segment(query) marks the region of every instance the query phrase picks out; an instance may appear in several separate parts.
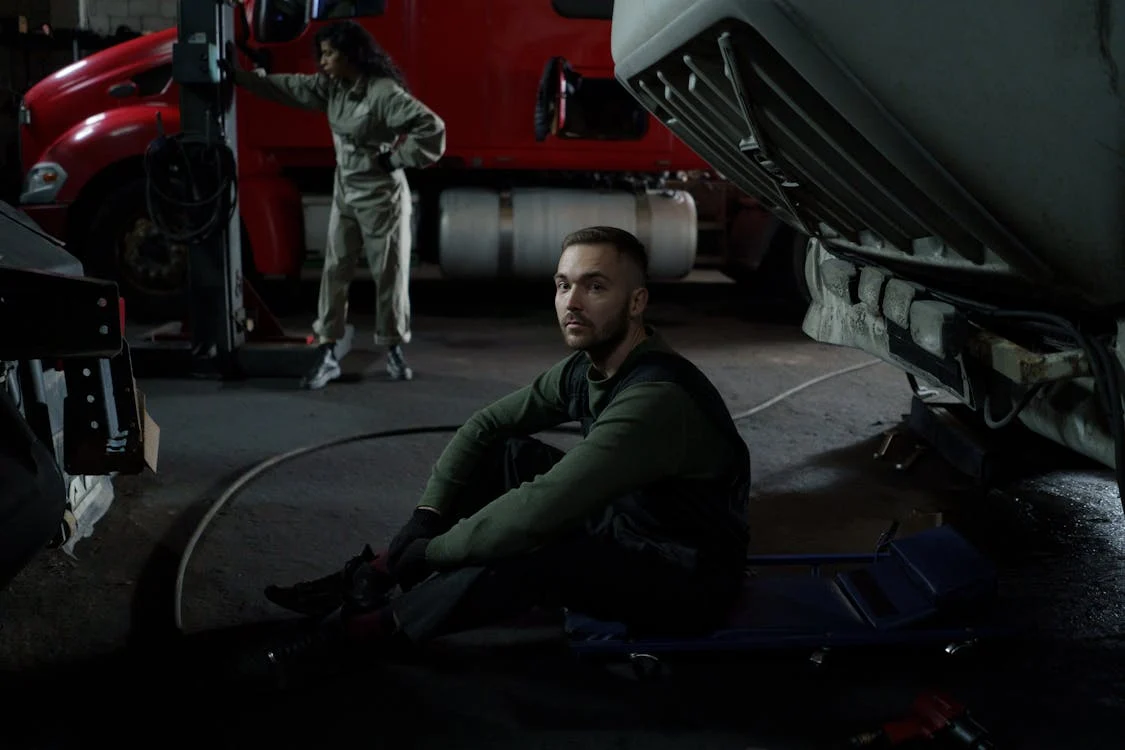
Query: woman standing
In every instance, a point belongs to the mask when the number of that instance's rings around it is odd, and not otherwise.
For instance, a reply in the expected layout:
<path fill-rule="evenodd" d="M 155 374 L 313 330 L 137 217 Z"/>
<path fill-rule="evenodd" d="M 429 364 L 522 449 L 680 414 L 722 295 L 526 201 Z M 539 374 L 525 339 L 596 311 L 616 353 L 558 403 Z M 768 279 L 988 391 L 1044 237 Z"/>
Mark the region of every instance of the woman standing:
<path fill-rule="evenodd" d="M 341 376 L 333 345 L 345 334 L 349 290 L 361 253 L 365 253 L 376 287 L 375 345 L 387 348 L 387 370 L 392 379 L 409 380 L 413 375 L 403 356 L 402 344 L 409 343 L 411 318 L 409 294 L 412 201 L 403 168 L 423 168 L 436 162 L 445 152 L 445 124 L 441 118 L 409 93 L 402 75 L 388 55 L 362 26 L 348 20 L 324 27 L 315 35 L 320 74 L 265 74 L 240 68 L 233 45 L 228 51 L 234 82 L 257 96 L 282 104 L 326 113 L 333 138 L 337 162 L 324 265 L 314 331 L 320 343 L 320 360 L 301 381 L 304 388 L 316 389 Z"/>

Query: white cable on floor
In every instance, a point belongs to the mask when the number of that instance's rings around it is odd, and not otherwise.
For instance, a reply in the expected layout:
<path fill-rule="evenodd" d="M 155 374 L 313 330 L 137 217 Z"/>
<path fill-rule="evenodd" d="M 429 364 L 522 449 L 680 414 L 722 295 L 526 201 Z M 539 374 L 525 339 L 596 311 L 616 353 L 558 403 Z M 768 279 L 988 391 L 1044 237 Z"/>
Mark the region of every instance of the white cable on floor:
<path fill-rule="evenodd" d="M 318 451 L 351 443 L 398 436 L 455 432 L 461 425 L 443 425 L 405 428 L 358 434 L 319 443 L 312 444 L 272 456 L 255 465 L 241 475 L 214 501 L 196 527 L 181 556 L 177 571 L 174 593 L 174 616 L 176 629 L 183 633 L 182 606 L 184 581 L 191 557 L 204 532 L 220 510 L 246 486 L 267 471 L 290 460 Z M 873 365 L 883 361 L 876 359 L 836 370 L 808 380 L 773 397 L 747 410 L 731 415 L 735 421 L 744 420 L 814 385 Z"/>
<path fill-rule="evenodd" d="M 268 457 L 242 474 L 217 498 L 197 525 L 181 556 L 176 576 L 174 598 L 174 617 L 177 630 L 183 631 L 182 612 L 182 601 L 183 587 L 187 569 L 192 554 L 207 527 L 222 508 L 247 485 L 267 471 L 290 460 L 318 451 L 351 443 L 387 437 L 433 433 L 448 433 L 457 431 L 459 424 L 428 427 L 418 427 L 357 434 L 305 446 Z"/>
<path fill-rule="evenodd" d="M 808 380 L 769 399 L 749 409 L 732 415 L 733 421 L 740 421 L 750 417 L 788 398 L 805 389 L 830 379 L 863 369 L 879 363 L 884 360 L 875 359 L 836 370 Z"/>

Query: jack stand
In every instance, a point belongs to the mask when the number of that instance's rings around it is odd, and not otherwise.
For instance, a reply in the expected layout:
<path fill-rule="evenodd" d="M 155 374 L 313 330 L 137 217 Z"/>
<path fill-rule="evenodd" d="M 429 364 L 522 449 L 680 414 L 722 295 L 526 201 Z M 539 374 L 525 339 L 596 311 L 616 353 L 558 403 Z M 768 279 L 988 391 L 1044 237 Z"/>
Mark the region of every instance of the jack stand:
<path fill-rule="evenodd" d="M 916 444 L 912 452 L 903 460 L 895 464 L 896 471 L 907 471 L 927 452 L 927 446 L 923 444 Z"/>
<path fill-rule="evenodd" d="M 896 471 L 907 471 L 921 458 L 932 450 L 953 467 L 981 484 L 988 484 L 997 470 L 995 448 L 989 435 L 972 427 L 971 410 L 961 405 L 930 403 L 917 395 L 912 399 L 911 410 L 904 424 L 889 430 L 883 434 L 881 443 L 874 453 L 874 460 L 885 460 L 893 444 L 899 437 L 913 441 L 913 449 L 894 464 Z"/>
<path fill-rule="evenodd" d="M 136 375 L 141 376 L 236 378 L 272 377 L 297 378 L 305 374 L 317 361 L 318 349 L 312 336 L 288 336 L 242 273 L 241 222 L 237 210 L 237 96 L 221 65 L 227 41 L 236 38 L 235 6 L 230 0 L 180 0 L 178 8 L 178 39 L 172 50 L 172 75 L 180 87 L 180 133 L 157 136 L 145 158 L 149 165 L 149 201 L 153 220 L 169 240 L 189 245 L 189 312 L 186 320 L 159 328 L 132 344 Z M 354 330 L 349 327 L 346 337 L 336 345 L 337 359 L 349 353 Z"/>
<path fill-rule="evenodd" d="M 893 428 L 883 433 L 881 444 L 875 452 L 873 456 L 873 460 L 882 460 L 887 454 L 897 437 L 903 433 L 899 428 Z"/>
<path fill-rule="evenodd" d="M 873 455 L 874 460 L 880 461 L 886 458 L 888 453 L 898 437 L 909 434 L 901 428 L 893 428 L 883 434 L 881 443 Z M 900 471 L 907 471 L 927 452 L 927 446 L 921 443 L 915 442 L 913 449 L 905 458 L 895 463 L 895 470 Z M 916 398 L 916 403 L 920 400 Z"/>
<path fill-rule="evenodd" d="M 957 470 L 983 485 L 990 483 L 997 469 L 996 453 L 990 435 L 978 428 L 972 427 L 972 412 L 966 407 L 954 404 L 929 404 L 915 397 L 908 421 L 909 429 L 928 444 L 946 461 Z"/>

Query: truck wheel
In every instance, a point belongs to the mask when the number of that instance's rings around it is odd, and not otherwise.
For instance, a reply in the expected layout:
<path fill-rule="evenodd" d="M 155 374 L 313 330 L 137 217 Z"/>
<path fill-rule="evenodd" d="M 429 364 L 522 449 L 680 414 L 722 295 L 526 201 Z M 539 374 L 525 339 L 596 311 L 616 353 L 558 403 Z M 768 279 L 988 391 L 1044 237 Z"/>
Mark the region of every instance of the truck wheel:
<path fill-rule="evenodd" d="M 811 302 L 811 296 L 805 274 L 805 262 L 807 255 L 808 237 L 786 226 L 777 234 L 759 271 L 759 281 L 775 291 L 786 303 L 806 309 Z"/>
<path fill-rule="evenodd" d="M 759 265 L 753 269 L 735 265 L 724 270 L 728 276 L 741 285 L 754 297 L 773 301 L 788 306 L 807 308 L 812 299 L 804 272 L 808 241 L 806 236 L 787 227 L 782 227 L 775 235 Z"/>
<path fill-rule="evenodd" d="M 800 302 L 806 307 L 811 304 L 812 298 L 805 272 L 805 268 L 809 245 L 809 237 L 794 230 L 791 253 L 792 261 L 792 272 L 796 295 Z"/>
<path fill-rule="evenodd" d="M 92 275 L 117 281 L 131 318 L 142 320 L 169 320 L 181 317 L 187 309 L 188 259 L 188 245 L 168 243 L 150 218 L 146 203 L 146 184 L 144 178 L 135 178 L 114 191 L 105 199 L 91 223 L 84 260 Z"/>

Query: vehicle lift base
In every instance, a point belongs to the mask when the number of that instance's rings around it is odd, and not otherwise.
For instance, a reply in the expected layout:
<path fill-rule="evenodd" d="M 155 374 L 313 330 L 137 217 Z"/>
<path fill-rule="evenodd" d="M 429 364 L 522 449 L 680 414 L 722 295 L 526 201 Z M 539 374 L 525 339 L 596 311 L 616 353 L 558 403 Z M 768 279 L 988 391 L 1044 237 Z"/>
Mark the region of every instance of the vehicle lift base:
<path fill-rule="evenodd" d="M 246 306 L 245 341 L 226 357 L 202 358 L 195 355 L 190 323 L 173 321 L 129 338 L 134 374 L 141 378 L 172 378 L 191 377 L 213 379 L 287 378 L 300 379 L 318 362 L 319 351 L 314 334 L 299 336 L 288 334 L 249 282 L 244 280 L 243 291 Z M 350 352 L 354 338 L 354 326 L 347 325 L 344 337 L 335 343 L 334 354 L 340 361 Z"/>

